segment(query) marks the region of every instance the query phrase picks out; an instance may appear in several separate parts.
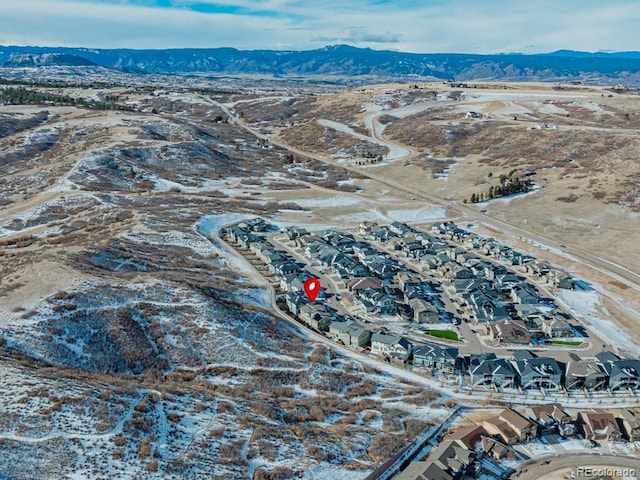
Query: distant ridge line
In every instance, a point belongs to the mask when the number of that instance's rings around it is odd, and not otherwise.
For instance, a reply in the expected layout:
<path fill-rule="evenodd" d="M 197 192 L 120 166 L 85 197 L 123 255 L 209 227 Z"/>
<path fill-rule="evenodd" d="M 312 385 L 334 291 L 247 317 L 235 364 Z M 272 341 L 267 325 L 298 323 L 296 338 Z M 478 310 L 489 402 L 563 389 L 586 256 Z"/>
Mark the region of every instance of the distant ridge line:
<path fill-rule="evenodd" d="M 546 81 L 580 80 L 612 84 L 623 83 L 631 86 L 640 85 L 640 52 L 584 52 L 565 50 L 539 54 L 506 53 L 502 54 L 428 53 L 409 53 L 356 47 L 345 45 L 333 45 L 314 50 L 239 50 L 231 47 L 205 48 L 145 49 L 99 49 L 66 47 L 0 46 L 0 66 L 15 67 L 28 65 L 39 66 L 68 62 L 78 65 L 84 60 L 89 64 L 131 72 L 150 73 L 203 73 L 289 75 L 330 75 L 352 77 L 370 76 L 384 78 L 458 80 L 515 80 Z M 37 57 L 48 55 L 50 60 Z"/>

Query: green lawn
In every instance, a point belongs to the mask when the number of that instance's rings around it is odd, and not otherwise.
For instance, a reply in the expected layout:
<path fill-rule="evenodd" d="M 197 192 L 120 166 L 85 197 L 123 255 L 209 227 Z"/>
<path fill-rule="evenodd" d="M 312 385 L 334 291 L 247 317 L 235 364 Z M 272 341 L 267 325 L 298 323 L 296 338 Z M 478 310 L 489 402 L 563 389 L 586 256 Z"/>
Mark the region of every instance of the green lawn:
<path fill-rule="evenodd" d="M 571 341 L 555 340 L 551 340 L 551 344 L 556 345 L 578 346 L 582 345 L 583 341 Z"/>
<path fill-rule="evenodd" d="M 431 336 L 439 338 L 447 339 L 449 340 L 460 341 L 458 334 L 454 331 L 448 330 L 428 330 L 426 333 Z"/>

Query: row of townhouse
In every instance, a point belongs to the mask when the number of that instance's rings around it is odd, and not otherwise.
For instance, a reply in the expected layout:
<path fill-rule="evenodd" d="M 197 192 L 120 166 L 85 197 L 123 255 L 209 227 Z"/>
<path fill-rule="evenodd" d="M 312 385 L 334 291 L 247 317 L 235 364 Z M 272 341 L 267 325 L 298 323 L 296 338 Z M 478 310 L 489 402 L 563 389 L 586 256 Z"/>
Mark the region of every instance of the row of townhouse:
<path fill-rule="evenodd" d="M 421 480 L 425 479 L 448 480 L 485 477 L 492 478 L 508 478 L 513 472 L 505 461 L 516 457 L 513 446 L 552 434 L 567 438 L 579 435 L 588 440 L 623 440 L 634 442 L 640 440 L 640 409 L 623 409 L 613 412 L 605 410 L 583 410 L 574 415 L 569 414 L 559 403 L 549 403 L 529 406 L 520 411 L 508 408 L 485 420 L 460 427 L 448 432 L 440 438 L 438 443 L 424 460 L 410 463 L 404 471 L 395 478 L 399 480 Z"/>
<path fill-rule="evenodd" d="M 460 228 L 453 222 L 442 222 L 432 225 L 432 232 L 463 245 L 467 251 L 474 250 L 508 264 L 522 266 L 525 272 L 536 275 L 537 277 L 558 288 L 569 289 L 575 288 L 576 280 L 568 273 L 549 264 L 517 251 L 490 237 L 482 237 L 465 229 Z"/>
<path fill-rule="evenodd" d="M 601 352 L 592 360 L 583 359 L 572 353 L 568 362 L 562 363 L 551 357 L 539 357 L 532 352 L 524 350 L 515 352 L 512 360 L 498 357 L 493 353 L 471 355 L 468 361 L 468 369 L 471 385 L 476 387 L 495 388 L 501 389 L 506 388 L 539 389 L 555 391 L 563 389 L 571 390 L 575 389 L 590 390 L 608 389 L 612 391 L 631 390 L 640 390 L 640 360 L 619 357 L 611 352 Z"/>
<path fill-rule="evenodd" d="M 373 275 L 386 282 L 403 268 L 400 264 L 389 256 L 371 248 L 367 242 L 358 242 L 350 235 L 346 235 L 333 230 L 329 230 L 320 235 L 305 234 L 295 238 L 294 242 L 296 246 L 303 249 L 306 257 L 316 260 L 326 267 L 330 267 L 344 279 Z"/>
<path fill-rule="evenodd" d="M 553 301 L 541 297 L 537 288 L 527 282 L 524 278 L 509 271 L 503 266 L 475 257 L 466 250 L 452 247 L 448 252 L 449 260 L 437 267 L 440 273 L 451 281 L 455 291 L 471 309 L 477 322 L 487 322 L 487 332 L 494 340 L 504 343 L 526 344 L 544 339 L 570 338 L 574 336 L 574 330 L 566 315 L 559 313 Z M 434 225 L 434 232 L 448 232 L 451 237 L 457 239 L 467 238 L 470 233 L 457 227 L 451 221 Z M 513 250 L 489 239 L 482 239 L 485 247 L 491 246 L 502 255 L 512 257 Z"/>

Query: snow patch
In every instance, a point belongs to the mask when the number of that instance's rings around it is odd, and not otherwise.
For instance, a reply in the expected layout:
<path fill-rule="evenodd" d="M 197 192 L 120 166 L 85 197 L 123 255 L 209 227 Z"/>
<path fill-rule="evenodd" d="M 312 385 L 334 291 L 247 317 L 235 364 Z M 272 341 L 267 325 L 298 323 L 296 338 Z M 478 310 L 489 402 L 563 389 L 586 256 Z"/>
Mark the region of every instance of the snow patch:
<path fill-rule="evenodd" d="M 616 345 L 620 348 L 633 352 L 638 352 L 638 347 L 634 341 L 621 330 L 620 326 L 609 320 L 602 318 L 608 314 L 602 302 L 601 296 L 595 291 L 586 291 L 564 290 L 560 290 L 560 298 L 566 304 L 576 313 L 581 316 L 586 320 L 605 338 Z"/>

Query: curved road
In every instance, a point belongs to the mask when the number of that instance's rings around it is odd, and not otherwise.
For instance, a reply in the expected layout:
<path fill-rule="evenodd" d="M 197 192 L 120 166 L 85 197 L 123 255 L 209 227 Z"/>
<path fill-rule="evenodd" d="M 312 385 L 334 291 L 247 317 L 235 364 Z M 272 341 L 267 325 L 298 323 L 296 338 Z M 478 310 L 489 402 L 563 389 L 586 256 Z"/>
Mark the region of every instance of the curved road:
<path fill-rule="evenodd" d="M 449 397 L 455 398 L 458 404 L 476 407 L 481 399 L 490 399 L 494 402 L 502 402 L 519 405 L 528 405 L 552 401 L 565 405 L 576 402 L 576 398 L 550 392 L 545 396 L 538 396 L 533 394 L 521 396 L 515 392 L 503 393 L 490 390 L 482 390 L 452 385 L 446 385 L 413 372 L 384 362 L 374 357 L 361 354 L 341 346 L 296 320 L 278 306 L 276 302 L 276 292 L 272 284 L 268 283 L 271 300 L 271 307 L 276 315 L 286 321 L 312 340 L 322 343 L 343 355 L 357 361 L 399 377 L 440 392 Z M 610 397 L 600 396 L 596 398 L 602 407 L 610 406 L 635 408 L 640 407 L 640 397 L 623 395 Z M 239 256 L 247 262 L 258 275 L 262 275 L 251 262 L 247 261 L 236 249 L 220 238 L 219 234 L 222 226 L 215 231 L 210 236 L 202 235 L 210 241 L 215 241 L 232 254 Z"/>
<path fill-rule="evenodd" d="M 577 453 L 575 454 L 565 454 L 560 457 L 552 456 L 540 457 L 521 466 L 509 478 L 513 480 L 537 480 L 544 476 L 563 471 L 567 469 L 575 469 L 578 467 L 596 467 L 625 468 L 636 469 L 636 474 L 634 477 L 640 476 L 640 458 L 626 457 L 618 456 Z M 585 476 L 582 478 L 597 478 L 594 476 Z M 576 473 L 575 478 L 581 478 Z"/>
<path fill-rule="evenodd" d="M 551 240 L 537 233 L 510 224 L 480 212 L 476 209 L 431 195 L 424 191 L 412 188 L 371 172 L 366 169 L 358 168 L 349 165 L 339 164 L 328 157 L 301 150 L 279 139 L 263 134 L 243 121 L 231 110 L 223 104 L 209 99 L 205 99 L 223 110 L 229 117 L 231 121 L 255 136 L 269 141 L 273 144 L 299 155 L 342 168 L 358 175 L 364 175 L 370 179 L 394 188 L 398 190 L 421 198 L 437 205 L 448 207 L 476 220 L 515 236 L 526 238 L 545 247 L 556 249 L 571 255 L 617 280 L 625 283 L 632 288 L 640 289 L 640 275 L 635 273 L 620 265 L 603 259 L 576 247 L 561 247 L 559 243 Z M 376 139 L 400 147 L 401 145 L 389 142 L 380 135 L 376 135 Z M 401 146 L 410 150 L 408 146 Z"/>
<path fill-rule="evenodd" d="M 450 211 L 454 210 L 474 221 L 483 223 L 488 226 L 516 237 L 520 237 L 545 248 L 554 249 L 561 255 L 569 259 L 578 259 L 584 264 L 636 290 L 640 290 L 640 275 L 618 264 L 604 259 L 576 247 L 563 247 L 557 242 L 551 240 L 537 233 L 517 227 L 508 223 L 485 214 L 477 209 L 433 196 L 422 190 L 412 188 L 371 172 L 370 170 L 348 165 L 339 164 L 332 159 L 323 155 L 310 153 L 297 148 L 277 138 L 263 134 L 247 124 L 225 105 L 213 100 L 202 97 L 207 101 L 221 109 L 227 114 L 231 122 L 236 124 L 258 138 L 268 140 L 273 144 L 301 156 L 314 159 L 333 166 L 342 168 L 359 176 L 365 176 L 372 180 L 427 201 L 432 204 L 447 207 Z M 640 321 L 640 314 L 630 309 L 620 299 L 616 298 L 598 286 L 597 291 L 608 298 L 617 308 Z M 375 136 L 380 140 L 389 143 L 380 135 Z M 376 114 L 371 122 L 375 124 Z M 372 123 L 372 131 L 377 131 Z"/>

